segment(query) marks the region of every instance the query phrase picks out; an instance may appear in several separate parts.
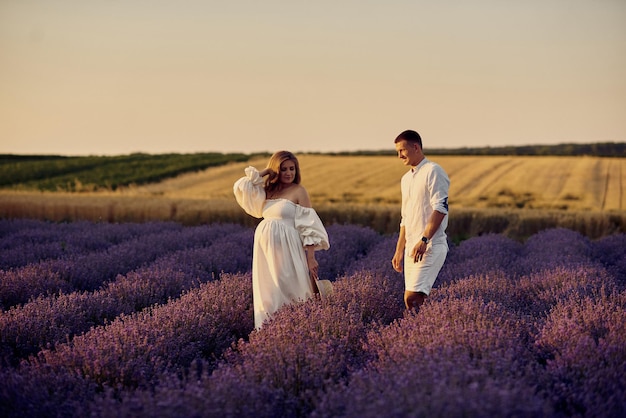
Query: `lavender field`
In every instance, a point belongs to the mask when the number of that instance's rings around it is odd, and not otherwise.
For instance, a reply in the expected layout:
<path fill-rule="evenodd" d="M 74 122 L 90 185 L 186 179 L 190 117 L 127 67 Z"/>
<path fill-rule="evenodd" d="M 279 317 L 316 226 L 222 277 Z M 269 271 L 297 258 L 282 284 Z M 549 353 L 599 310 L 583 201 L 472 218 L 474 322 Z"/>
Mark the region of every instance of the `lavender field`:
<path fill-rule="evenodd" d="M 380 235 L 368 228 L 349 225 L 329 225 L 331 250 L 318 253 L 321 276 L 336 282 L 333 297 L 285 306 L 262 330 L 253 331 L 251 268 L 253 229 L 239 225 L 221 224 L 188 227 L 166 222 L 117 224 L 84 222 L 52 223 L 30 220 L 0 220 L 0 417 L 278 417 L 626 417 L 626 234 L 614 235 L 593 241 L 568 229 L 551 229 L 535 234 L 522 243 L 494 234 L 470 238 L 453 247 L 429 299 L 418 314 L 403 312 L 403 278 L 390 267 L 397 237 Z"/>

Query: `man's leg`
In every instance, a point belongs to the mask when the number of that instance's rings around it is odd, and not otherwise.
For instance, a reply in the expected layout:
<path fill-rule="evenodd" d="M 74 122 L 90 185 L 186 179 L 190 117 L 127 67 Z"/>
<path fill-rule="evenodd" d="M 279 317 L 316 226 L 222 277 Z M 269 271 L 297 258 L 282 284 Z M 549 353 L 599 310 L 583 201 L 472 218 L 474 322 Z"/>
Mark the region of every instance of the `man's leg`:
<path fill-rule="evenodd" d="M 419 311 L 420 306 L 424 303 L 427 296 L 424 292 L 420 292 L 406 291 L 405 289 L 404 298 L 405 306 L 407 310 L 416 309 L 414 310 Z"/>
<path fill-rule="evenodd" d="M 404 269 L 405 277 L 405 287 L 404 300 L 406 309 L 409 310 L 413 309 L 418 310 L 425 301 L 445 261 L 448 250 L 447 246 L 443 245 L 436 245 L 427 251 L 424 257 L 421 261 L 417 262 L 405 257 Z"/>

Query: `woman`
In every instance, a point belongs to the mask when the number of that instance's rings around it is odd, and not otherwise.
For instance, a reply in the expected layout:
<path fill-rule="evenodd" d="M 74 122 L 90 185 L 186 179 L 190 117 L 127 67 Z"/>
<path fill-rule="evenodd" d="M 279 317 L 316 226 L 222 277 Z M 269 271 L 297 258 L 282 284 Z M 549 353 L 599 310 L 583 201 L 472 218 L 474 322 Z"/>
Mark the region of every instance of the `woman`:
<path fill-rule="evenodd" d="M 309 196 L 305 188 L 300 185 L 301 178 L 298 160 L 292 152 L 278 151 L 271 157 L 265 169 L 260 172 L 254 167 L 245 168 L 245 175 L 234 184 L 234 194 L 239 205 L 249 214 L 258 218 L 264 218 L 256 229 L 254 239 L 253 264 L 252 274 L 255 326 L 258 330 L 266 320 L 284 304 L 299 300 L 306 300 L 316 292 L 315 281 L 318 277 L 318 264 L 315 257 L 315 251 L 328 249 L 330 245 L 327 233 L 319 217 L 311 205 Z"/>

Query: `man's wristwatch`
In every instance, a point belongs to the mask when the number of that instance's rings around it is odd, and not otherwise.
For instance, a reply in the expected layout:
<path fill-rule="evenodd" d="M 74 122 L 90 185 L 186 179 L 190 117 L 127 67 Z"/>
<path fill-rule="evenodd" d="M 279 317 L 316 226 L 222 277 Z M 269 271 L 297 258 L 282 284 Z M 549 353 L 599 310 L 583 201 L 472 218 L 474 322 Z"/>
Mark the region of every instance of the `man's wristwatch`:
<path fill-rule="evenodd" d="M 429 240 L 427 237 L 423 236 L 421 239 L 421 241 L 425 243 L 426 244 L 428 244 Z"/>

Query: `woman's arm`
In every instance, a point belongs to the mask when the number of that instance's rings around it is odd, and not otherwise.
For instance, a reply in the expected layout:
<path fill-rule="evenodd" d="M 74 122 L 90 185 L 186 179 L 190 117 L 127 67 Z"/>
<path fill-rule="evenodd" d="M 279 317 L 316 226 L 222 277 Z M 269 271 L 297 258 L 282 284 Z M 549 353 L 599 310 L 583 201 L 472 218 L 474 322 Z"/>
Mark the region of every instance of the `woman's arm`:
<path fill-rule="evenodd" d="M 274 173 L 272 169 L 270 168 L 266 168 L 258 173 L 262 177 L 263 177 L 269 174 L 272 175 Z M 271 175 L 270 178 L 272 177 Z"/>
<path fill-rule="evenodd" d="M 305 247 L 306 258 L 310 276 L 314 279 L 318 279 L 318 263 L 315 257 L 315 249 L 313 245 L 309 245 Z"/>

